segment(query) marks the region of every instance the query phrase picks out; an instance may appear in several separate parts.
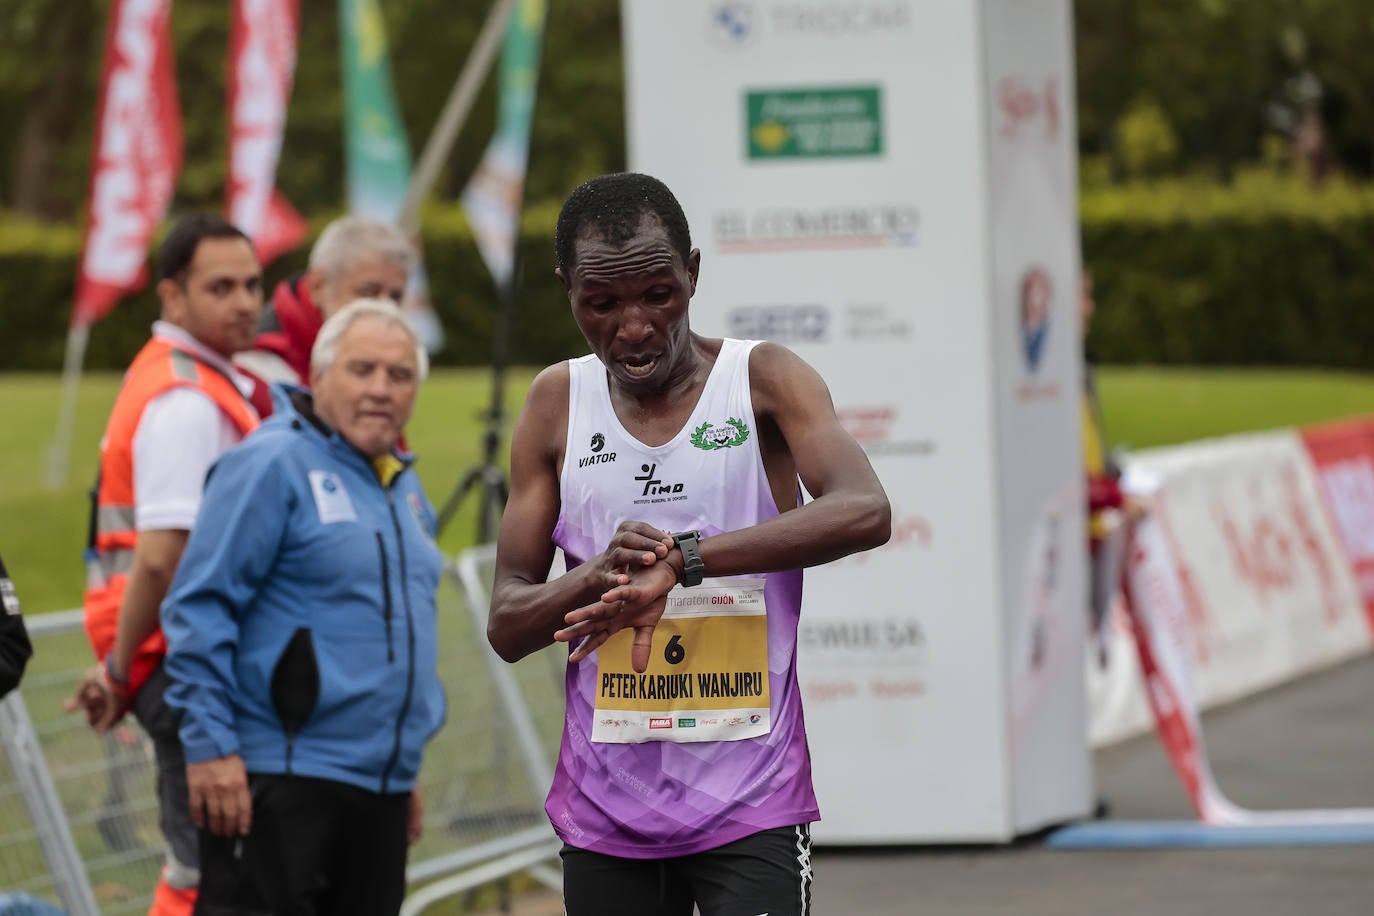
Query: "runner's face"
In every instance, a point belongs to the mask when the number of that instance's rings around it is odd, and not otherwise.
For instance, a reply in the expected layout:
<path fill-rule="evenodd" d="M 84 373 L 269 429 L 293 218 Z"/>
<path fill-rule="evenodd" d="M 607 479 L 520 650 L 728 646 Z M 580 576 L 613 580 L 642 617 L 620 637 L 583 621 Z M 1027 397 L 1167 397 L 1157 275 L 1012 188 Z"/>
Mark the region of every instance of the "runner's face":
<path fill-rule="evenodd" d="M 651 393 L 663 390 L 690 368 L 692 349 L 687 307 L 696 287 L 700 254 L 695 248 L 684 264 L 658 220 L 646 216 L 636 233 L 622 246 L 613 245 L 596 234 L 582 234 L 574 244 L 574 263 L 570 273 L 557 271 L 568 294 L 574 318 L 591 348 L 606 367 L 614 384 L 633 393 Z"/>
<path fill-rule="evenodd" d="M 261 269 L 251 245 L 241 238 L 205 238 L 200 241 L 182 280 L 161 280 L 158 288 L 167 320 L 181 327 L 207 347 L 226 357 L 252 347 L 263 305 L 263 291 Z"/>
<path fill-rule="evenodd" d="M 412 412 L 418 386 L 418 369 L 415 342 L 401 326 L 369 317 L 359 317 L 339 337 L 338 351 L 332 364 L 312 377 L 316 414 L 356 449 L 372 459 L 392 452 Z"/>
<path fill-rule="evenodd" d="M 323 316 L 326 320 L 341 308 L 359 299 L 389 299 L 399 305 L 404 296 L 408 278 L 407 272 L 404 266 L 374 255 L 357 261 L 330 281 L 324 283 L 323 292 L 317 301 Z"/>

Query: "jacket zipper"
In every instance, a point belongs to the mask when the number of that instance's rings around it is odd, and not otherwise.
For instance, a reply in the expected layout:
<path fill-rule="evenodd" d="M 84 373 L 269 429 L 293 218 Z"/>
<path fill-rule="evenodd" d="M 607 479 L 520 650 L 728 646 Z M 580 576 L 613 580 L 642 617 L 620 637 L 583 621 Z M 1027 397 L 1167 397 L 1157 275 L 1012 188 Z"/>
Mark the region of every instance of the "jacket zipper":
<path fill-rule="evenodd" d="M 386 495 L 389 509 L 398 543 L 399 570 L 402 586 L 402 596 L 406 619 L 408 644 L 408 652 L 406 674 L 406 687 L 400 711 L 396 721 L 393 750 L 382 776 L 381 783 L 382 795 L 387 792 L 390 775 L 399 758 L 404 723 L 411 704 L 414 684 L 414 662 L 415 640 L 414 626 L 408 591 L 404 586 L 407 580 L 406 559 L 404 545 L 404 539 L 392 496 L 392 490 L 388 486 Z M 388 609 L 390 604 L 388 597 Z"/>
<path fill-rule="evenodd" d="M 382 531 L 376 531 L 375 535 L 378 547 L 381 568 L 382 588 L 384 596 L 384 621 L 386 633 L 388 663 L 395 662 L 391 621 L 393 613 L 393 604 L 390 585 L 389 566 Z"/>

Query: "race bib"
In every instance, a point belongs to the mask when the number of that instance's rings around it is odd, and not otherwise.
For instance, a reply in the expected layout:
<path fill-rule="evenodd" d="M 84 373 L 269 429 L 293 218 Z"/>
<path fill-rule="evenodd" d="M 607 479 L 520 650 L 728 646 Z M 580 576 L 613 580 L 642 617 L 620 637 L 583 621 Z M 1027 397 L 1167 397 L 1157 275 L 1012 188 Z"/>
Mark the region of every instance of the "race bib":
<path fill-rule="evenodd" d="M 638 743 L 648 741 L 690 742 L 736 740 L 766 735 L 771 729 L 766 610 L 763 579 L 706 579 L 699 587 L 675 587 L 668 595 L 666 612 L 655 630 L 648 670 L 640 674 L 631 665 L 632 629 L 621 630 L 599 649 L 592 741 L 606 743 Z"/>

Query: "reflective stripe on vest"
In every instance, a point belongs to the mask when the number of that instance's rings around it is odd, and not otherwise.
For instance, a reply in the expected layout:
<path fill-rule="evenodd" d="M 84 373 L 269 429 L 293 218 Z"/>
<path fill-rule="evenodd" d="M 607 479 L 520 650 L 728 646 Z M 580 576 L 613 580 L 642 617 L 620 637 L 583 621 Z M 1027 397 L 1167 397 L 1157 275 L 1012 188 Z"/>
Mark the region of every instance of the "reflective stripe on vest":
<path fill-rule="evenodd" d="M 108 586 L 115 576 L 128 574 L 132 569 L 134 557 L 134 549 L 124 548 L 94 552 L 87 559 L 87 589 L 100 589 Z"/>
<path fill-rule="evenodd" d="M 110 533 L 135 529 L 136 517 L 135 505 L 104 505 L 97 508 L 97 534 Z"/>

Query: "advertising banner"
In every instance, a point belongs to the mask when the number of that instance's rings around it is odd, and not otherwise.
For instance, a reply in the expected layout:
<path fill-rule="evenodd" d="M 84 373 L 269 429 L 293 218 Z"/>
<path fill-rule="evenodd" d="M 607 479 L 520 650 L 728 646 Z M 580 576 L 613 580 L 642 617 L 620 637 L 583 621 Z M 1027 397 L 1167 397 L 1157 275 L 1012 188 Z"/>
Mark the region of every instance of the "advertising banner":
<path fill-rule="evenodd" d="M 507 26 L 499 74 L 499 111 L 496 131 L 461 198 L 481 254 L 499 288 L 507 286 L 512 278 L 533 113 L 546 8 L 546 0 L 521 0 Z"/>
<path fill-rule="evenodd" d="M 1081 661 L 1087 622 L 1086 533 L 1081 434 L 1082 348 L 1078 303 L 1079 277 L 1075 108 L 1071 8 L 1058 0 L 987 0 L 984 6 L 984 113 L 986 124 L 993 294 L 991 303 L 996 404 L 1003 609 L 1007 622 L 1012 745 L 1012 794 L 1017 832 L 1029 831 L 1086 812 L 1091 806 L 1091 766 L 1085 730 L 1086 709 Z"/>
<path fill-rule="evenodd" d="M 1133 611 L 1171 618 L 1180 612 L 1187 617 L 1183 640 L 1189 694 L 1198 709 L 1206 709 L 1368 651 L 1374 640 L 1374 629 L 1361 624 L 1369 609 L 1370 546 L 1374 539 L 1374 423 L 1361 419 L 1304 429 L 1193 443 L 1137 453 L 1126 460 L 1125 487 L 1151 506 L 1152 524 L 1138 531 L 1128 556 L 1130 575 L 1138 576 L 1142 545 L 1149 547 L 1152 589 L 1137 588 Z M 1111 610 L 1106 666 L 1089 659 L 1090 736 L 1096 746 L 1144 732 L 1152 724 L 1135 644 L 1139 627 L 1119 599 Z"/>
<path fill-rule="evenodd" d="M 1159 522 L 1147 518 L 1133 530 L 1125 592 L 1147 697 L 1154 715 L 1160 739 L 1201 821 L 1219 825 L 1304 826 L 1331 824 L 1374 823 L 1374 809 L 1253 810 L 1236 805 L 1223 794 L 1211 769 L 1202 731 L 1199 702 L 1192 659 L 1195 646 L 1191 600 L 1178 572 L 1178 560 Z"/>
<path fill-rule="evenodd" d="M 1324 508 L 1313 466 L 1297 432 L 1287 431 L 1214 440 L 1138 454 L 1128 462 L 1126 484 L 1133 489 L 1157 489 L 1150 506 L 1174 557 L 1189 616 L 1198 694 L 1211 703 L 1225 702 L 1353 656 L 1370 645 L 1367 624 L 1351 568 Z"/>
<path fill-rule="evenodd" d="M 411 182 L 411 150 L 397 104 L 391 77 L 390 60 L 385 26 L 378 0 L 339 0 L 340 49 L 344 88 L 345 170 L 346 192 L 350 213 L 392 223 L 399 219 Z M 429 352 L 437 353 L 444 345 L 443 327 L 431 304 L 422 248 L 417 245 L 420 256 L 410 275 L 402 312 Z"/>
<path fill-rule="evenodd" d="M 1302 429 L 1303 442 L 1315 466 L 1326 508 L 1353 570 L 1366 613 L 1371 635 L 1374 635 L 1374 420 L 1360 419 Z"/>
<path fill-rule="evenodd" d="M 400 116 L 391 79 L 390 62 L 385 26 L 377 0 L 338 0 L 345 110 L 346 191 L 350 212 L 389 222 L 396 221 L 408 192 L 411 175 L 411 149 Z"/>
<path fill-rule="evenodd" d="M 86 237 L 77 280 L 73 324 L 88 327 L 108 313 L 123 295 L 146 283 L 149 244 L 171 201 L 182 158 L 182 136 L 170 34 L 170 0 L 116 0 L 111 8 L 97 112 Z"/>
<path fill-rule="evenodd" d="M 1029 404 L 1031 436 L 1065 440 L 1046 449 L 1020 443 L 1031 459 L 1022 476 L 1003 484 L 1002 410 L 1009 363 L 1026 370 L 1014 339 L 1020 326 L 993 264 L 989 134 L 995 119 L 988 69 L 993 19 L 1016 11 L 960 0 L 801 3 L 777 0 L 669 4 L 653 0 L 622 0 L 630 167 L 662 178 L 683 203 L 702 261 L 691 326 L 701 334 L 773 340 L 790 348 L 821 372 L 842 422 L 868 453 L 893 505 L 893 538 L 886 547 L 807 571 L 798 666 L 822 819 L 814 835 L 823 843 L 950 842 L 1006 839 L 1049 810 L 1069 818 L 1085 809 L 1081 649 L 1082 607 L 1074 598 L 1083 540 L 1073 479 L 1079 468 L 1072 298 L 1054 306 L 1053 341 L 1033 385 L 1057 384 L 1062 396 Z M 1076 238 L 1044 239 L 1074 231 L 1072 161 L 1056 162 L 1074 128 L 1064 120 L 1054 147 L 1009 158 L 1032 177 L 1007 179 L 1008 207 L 1026 192 L 1039 209 L 998 242 L 1019 263 L 1020 234 L 1039 236 L 1047 247 L 1024 255 L 1054 271 L 1063 298 L 1072 287 Z M 1055 658 L 1068 658 L 1067 671 L 1014 691 L 1006 646 L 1033 606 L 1046 610 Z M 1046 0 L 1053 22 L 1030 39 L 1060 73 L 1070 73 L 1065 0 Z M 1058 770 L 1038 733 L 1062 714 L 1077 718 L 1069 760 Z M 1016 742 L 1031 771 L 1081 784 L 1066 794 L 1027 779 L 1013 789 L 1009 768 Z M 1010 794 L 1044 788 L 1050 801 L 1017 811 Z M 1013 511 L 999 508 L 1007 489 L 1029 488 Z M 1041 63 L 1027 57 L 1027 74 L 1039 78 Z M 1065 80 L 1056 101 L 1072 108 Z M 1063 806 L 1067 795 L 1083 796 L 1083 805 Z M 1023 27 L 1017 13 L 1005 33 Z"/>
<path fill-rule="evenodd" d="M 260 262 L 265 264 L 300 245 L 308 235 L 308 225 L 274 185 L 295 69 L 299 14 L 298 0 L 235 0 L 228 61 L 229 154 L 228 211 L 230 221 L 254 240 Z"/>

